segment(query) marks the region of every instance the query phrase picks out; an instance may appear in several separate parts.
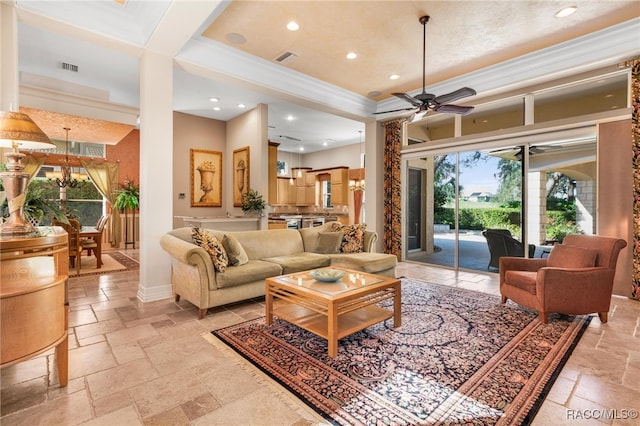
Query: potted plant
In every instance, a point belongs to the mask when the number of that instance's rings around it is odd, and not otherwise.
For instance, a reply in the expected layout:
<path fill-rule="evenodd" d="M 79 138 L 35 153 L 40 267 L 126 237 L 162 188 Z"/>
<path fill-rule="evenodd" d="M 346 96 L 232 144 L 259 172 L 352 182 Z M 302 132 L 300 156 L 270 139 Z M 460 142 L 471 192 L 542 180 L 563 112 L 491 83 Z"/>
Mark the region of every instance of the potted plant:
<path fill-rule="evenodd" d="M 134 212 L 138 209 L 139 205 L 139 188 L 131 181 L 125 180 L 123 188 L 119 191 L 114 204 L 114 207 L 120 211 L 125 211 L 128 209 Z"/>
<path fill-rule="evenodd" d="M 114 204 L 114 208 L 125 213 L 125 250 L 128 244 L 131 244 L 135 250 L 135 212 L 139 207 L 139 196 L 140 198 L 139 188 L 131 181 L 125 180 L 123 188 L 119 191 Z M 133 215 L 132 226 L 132 236 L 131 241 L 129 236 L 128 213 L 130 209 Z"/>
<path fill-rule="evenodd" d="M 266 202 L 261 194 L 256 190 L 250 188 L 247 192 L 243 193 L 241 197 L 241 208 L 245 214 L 256 215 L 261 215 L 266 206 Z"/>

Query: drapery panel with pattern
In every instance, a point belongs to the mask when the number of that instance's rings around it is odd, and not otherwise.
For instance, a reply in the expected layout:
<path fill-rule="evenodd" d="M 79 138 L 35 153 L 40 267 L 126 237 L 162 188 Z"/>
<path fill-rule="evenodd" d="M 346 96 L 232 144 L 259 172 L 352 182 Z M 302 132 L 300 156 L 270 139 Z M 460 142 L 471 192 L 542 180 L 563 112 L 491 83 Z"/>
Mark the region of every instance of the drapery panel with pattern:
<path fill-rule="evenodd" d="M 383 190 L 384 194 L 383 219 L 383 234 L 384 252 L 396 255 L 400 261 L 402 257 L 401 246 L 402 241 L 401 226 L 401 152 L 403 123 L 407 120 L 403 118 L 382 123 L 385 129 L 383 168 L 384 173 Z"/>
<path fill-rule="evenodd" d="M 632 111 L 632 156 L 633 178 L 633 242 L 632 240 L 633 254 L 632 288 L 631 297 L 640 300 L 640 125 L 639 121 L 640 117 L 640 59 L 635 59 L 624 64 L 631 69 L 631 89 Z"/>

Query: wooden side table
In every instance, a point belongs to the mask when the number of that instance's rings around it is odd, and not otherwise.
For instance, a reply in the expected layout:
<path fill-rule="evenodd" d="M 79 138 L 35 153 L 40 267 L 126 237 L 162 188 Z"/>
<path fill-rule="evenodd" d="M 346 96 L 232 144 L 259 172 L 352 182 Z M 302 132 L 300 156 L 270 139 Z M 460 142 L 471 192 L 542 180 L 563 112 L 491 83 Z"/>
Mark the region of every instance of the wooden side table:
<path fill-rule="evenodd" d="M 58 374 L 60 386 L 66 386 L 68 381 L 68 299 L 67 292 L 68 270 L 68 257 L 67 234 L 61 227 L 38 227 L 38 235 L 0 237 L 0 313 L 1 317 L 0 332 L 0 368 L 29 359 L 55 347 Z"/>

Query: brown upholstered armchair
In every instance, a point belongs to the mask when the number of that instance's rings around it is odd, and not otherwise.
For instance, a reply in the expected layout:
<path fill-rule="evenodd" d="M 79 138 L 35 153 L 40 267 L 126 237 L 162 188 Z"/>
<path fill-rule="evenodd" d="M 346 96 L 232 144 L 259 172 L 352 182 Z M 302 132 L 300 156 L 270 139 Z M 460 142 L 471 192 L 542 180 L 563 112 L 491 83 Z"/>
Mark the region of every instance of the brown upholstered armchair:
<path fill-rule="evenodd" d="M 603 324 L 607 322 L 618 254 L 627 244 L 624 240 L 610 237 L 571 234 L 566 236 L 562 244 L 556 244 L 547 258 L 526 259 L 513 257 L 501 257 L 499 266 L 500 282 L 500 290 L 503 304 L 509 299 L 521 305 L 538 310 L 542 323 L 547 323 L 549 313 L 558 313 L 575 315 L 597 313 Z"/>

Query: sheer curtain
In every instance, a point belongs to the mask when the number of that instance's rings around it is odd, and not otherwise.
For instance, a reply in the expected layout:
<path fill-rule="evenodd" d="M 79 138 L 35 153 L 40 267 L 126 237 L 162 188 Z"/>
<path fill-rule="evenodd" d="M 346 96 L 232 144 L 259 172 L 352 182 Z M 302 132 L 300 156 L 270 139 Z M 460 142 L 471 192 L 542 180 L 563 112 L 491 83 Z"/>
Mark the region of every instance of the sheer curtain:
<path fill-rule="evenodd" d="M 35 156 L 32 154 L 28 154 L 22 159 L 22 163 L 24 166 L 23 172 L 29 174 L 29 183 L 40 169 L 45 162 L 47 155 L 41 156 Z"/>
<path fill-rule="evenodd" d="M 100 193 L 108 200 L 111 205 L 111 220 L 108 225 L 109 229 L 110 241 L 112 247 L 119 247 L 120 242 L 121 226 L 120 222 L 119 211 L 113 208 L 114 203 L 117 196 L 119 164 L 80 158 L 80 163 L 85 170 Z"/>

